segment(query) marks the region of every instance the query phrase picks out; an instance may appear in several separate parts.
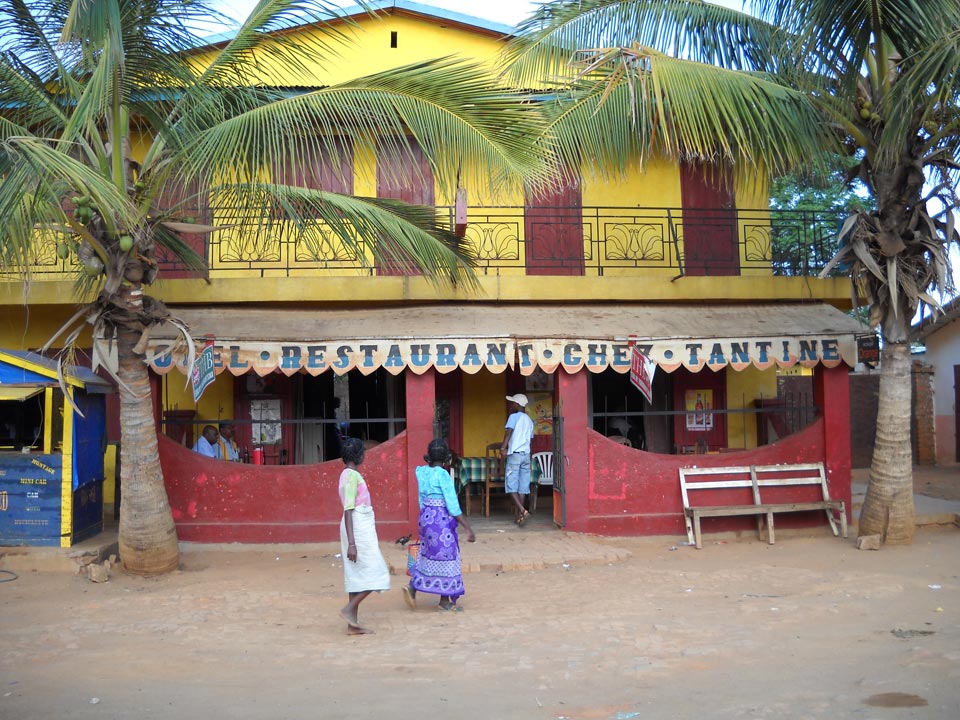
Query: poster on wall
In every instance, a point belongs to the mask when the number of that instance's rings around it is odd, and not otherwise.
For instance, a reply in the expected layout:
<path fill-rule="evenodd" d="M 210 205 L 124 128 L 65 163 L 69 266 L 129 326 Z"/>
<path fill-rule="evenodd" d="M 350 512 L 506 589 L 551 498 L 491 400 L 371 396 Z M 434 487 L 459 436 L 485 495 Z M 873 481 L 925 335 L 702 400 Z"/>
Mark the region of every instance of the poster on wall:
<path fill-rule="evenodd" d="M 553 435 L 553 402 L 552 393 L 529 393 L 526 411 L 534 423 L 534 435 Z"/>
<path fill-rule="evenodd" d="M 267 445 L 281 442 L 281 403 L 279 399 L 268 399 L 266 400 L 256 400 L 251 402 L 252 435 L 253 443 L 257 445 Z"/>
<path fill-rule="evenodd" d="M 708 431 L 713 429 L 713 413 L 709 412 L 713 405 L 713 391 L 709 389 L 688 389 L 685 393 L 686 429 L 690 431 Z"/>

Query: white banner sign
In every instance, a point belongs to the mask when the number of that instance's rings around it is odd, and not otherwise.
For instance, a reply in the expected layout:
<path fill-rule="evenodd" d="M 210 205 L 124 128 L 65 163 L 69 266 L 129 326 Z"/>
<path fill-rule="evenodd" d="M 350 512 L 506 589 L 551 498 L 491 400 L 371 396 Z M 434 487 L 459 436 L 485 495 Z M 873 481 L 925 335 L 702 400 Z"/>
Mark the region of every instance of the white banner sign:
<path fill-rule="evenodd" d="M 263 376 L 276 371 L 291 375 L 301 372 L 317 375 L 329 371 L 341 375 L 355 369 L 366 375 L 382 368 L 396 376 L 406 370 L 421 374 L 431 367 L 442 374 L 457 370 L 473 375 L 483 369 L 497 374 L 516 367 L 522 375 L 529 376 L 539 369 L 552 374 L 560 366 L 572 374 L 582 369 L 597 373 L 611 369 L 619 373 L 631 372 L 634 348 L 650 363 L 669 373 L 682 366 L 695 373 L 707 368 L 716 370 L 729 366 L 738 371 L 753 366 L 762 370 L 774 367 L 813 367 L 819 363 L 831 368 L 845 362 L 852 367 L 856 362 L 856 339 L 852 335 L 836 337 L 772 337 L 768 338 L 637 341 L 634 346 L 627 342 L 589 339 L 431 339 L 420 341 L 396 341 L 388 339 L 318 342 L 258 342 L 219 340 L 213 349 L 213 362 L 216 373 L 226 371 L 237 376 L 252 372 Z M 148 364 L 158 373 L 164 374 L 175 368 L 186 371 L 182 348 L 170 342 L 157 339 L 151 342 L 146 355 Z"/>

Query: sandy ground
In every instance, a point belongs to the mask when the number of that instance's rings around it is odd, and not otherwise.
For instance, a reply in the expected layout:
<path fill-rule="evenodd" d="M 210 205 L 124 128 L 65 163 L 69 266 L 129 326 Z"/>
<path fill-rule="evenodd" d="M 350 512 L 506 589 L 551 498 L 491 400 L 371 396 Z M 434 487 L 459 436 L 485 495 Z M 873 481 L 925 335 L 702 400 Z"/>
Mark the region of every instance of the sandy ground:
<path fill-rule="evenodd" d="M 931 497 L 954 501 L 960 501 L 960 464 L 955 463 L 936 466 L 914 466 L 914 487 L 915 493 Z M 867 482 L 869 475 L 869 470 L 856 470 L 853 477 L 862 477 L 863 482 Z"/>
<path fill-rule="evenodd" d="M 441 613 L 425 602 L 413 612 L 402 601 L 399 574 L 390 592 L 372 597 L 361 607 L 361 617 L 377 634 L 350 638 L 336 612 L 345 601 L 335 545 L 238 550 L 191 548 L 183 554 L 183 570 L 154 580 L 117 573 L 103 585 L 63 572 L 21 572 L 17 580 L 0 584 L 0 717 L 20 720 L 144 718 L 230 719 L 371 718 L 567 718 L 604 720 L 710 718 L 960 718 L 960 529 L 951 526 L 919 530 L 913 546 L 866 552 L 828 534 L 784 535 L 771 547 L 752 536 L 710 541 L 701 552 L 668 538 L 599 540 L 570 537 L 580 551 L 595 549 L 594 561 L 549 562 L 542 569 L 498 571 L 488 565 L 467 575 L 463 613 Z M 465 560 L 508 551 L 524 532 L 522 550 L 567 542 L 556 529 L 481 527 L 477 545 L 464 545 Z M 403 550 L 384 544 L 390 563 L 401 565 Z"/>

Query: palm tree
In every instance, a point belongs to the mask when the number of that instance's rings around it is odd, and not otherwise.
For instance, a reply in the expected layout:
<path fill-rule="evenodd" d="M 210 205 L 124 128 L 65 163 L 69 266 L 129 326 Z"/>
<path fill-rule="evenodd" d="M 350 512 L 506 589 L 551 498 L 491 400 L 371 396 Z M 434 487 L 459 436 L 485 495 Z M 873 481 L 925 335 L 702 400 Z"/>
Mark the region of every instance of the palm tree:
<path fill-rule="evenodd" d="M 451 60 L 425 63 L 310 91 L 268 88 L 256 74 L 262 65 L 252 59 L 267 57 L 275 78 L 303 77 L 304 69 L 333 56 L 351 38 L 324 0 L 261 0 L 231 39 L 221 47 L 199 43 L 196 29 L 218 15 L 208 0 L 6 0 L 0 12 L 0 263 L 26 272 L 38 243 L 55 243 L 59 256 L 75 261 L 80 309 L 62 331 L 62 346 L 75 344 L 82 326 L 91 324 L 96 336 L 117 343 L 123 498 L 119 528 L 120 557 L 126 571 L 154 575 L 175 569 L 179 561 L 176 533 L 164 487 L 143 351 L 152 327 L 177 318 L 143 290 L 156 279 L 160 253 L 198 267 L 206 260 L 191 251 L 183 236 L 217 230 L 216 218 L 228 215 L 236 230 L 262 231 L 281 221 L 307 236 L 321 228 L 355 250 L 361 237 L 378 262 L 409 261 L 434 280 L 470 286 L 475 281 L 467 254 L 454 236 L 437 225 L 434 209 L 313 189 L 286 178 L 304 178 L 310 158 L 331 158 L 335 168 L 345 143 L 403 155 L 416 143 L 428 158 L 438 182 L 452 197 L 461 167 L 487 168 L 491 184 L 545 173 L 532 141 L 543 132 L 536 110 L 509 97 L 479 67 Z M 275 33 L 271 31 L 313 22 L 318 33 Z M 196 221 L 197 208 L 210 208 L 207 224 Z M 287 169 L 280 179 L 266 171 L 278 167 Z"/>
<path fill-rule="evenodd" d="M 938 293 L 953 293 L 947 250 L 958 238 L 953 218 L 960 161 L 960 3 L 947 0 L 751 0 L 749 14 L 694 0 L 582 0 L 544 3 L 520 28 L 520 36 L 505 57 L 510 76 L 523 87 L 554 86 L 554 129 L 568 163 L 596 162 L 606 169 L 621 170 L 625 158 L 645 158 L 655 152 L 678 159 L 685 156 L 735 164 L 742 172 L 778 174 L 821 164 L 837 152 L 855 159 L 848 180 L 858 178 L 872 195 L 876 210 L 852 213 L 843 225 L 833 266 L 848 267 L 857 293 L 870 307 L 870 321 L 883 334 L 882 371 L 876 441 L 868 490 L 858 526 L 861 535 L 880 534 L 887 543 L 910 542 L 914 527 L 910 424 L 910 323 L 919 307 L 939 309 Z"/>

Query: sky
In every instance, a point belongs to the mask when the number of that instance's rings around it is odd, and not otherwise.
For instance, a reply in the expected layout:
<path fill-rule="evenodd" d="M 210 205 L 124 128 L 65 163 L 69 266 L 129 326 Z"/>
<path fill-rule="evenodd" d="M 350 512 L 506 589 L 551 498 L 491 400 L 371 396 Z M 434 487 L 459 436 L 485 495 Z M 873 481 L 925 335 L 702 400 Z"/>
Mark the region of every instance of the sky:
<path fill-rule="evenodd" d="M 531 13 L 541 3 L 530 0 L 415 0 L 431 7 L 446 9 L 512 26 L 517 24 Z M 220 5 L 226 15 L 233 17 L 245 17 L 257 0 L 221 0 Z M 716 4 L 738 9 L 742 8 L 742 0 L 709 0 Z M 353 0 L 332 0 L 335 4 L 344 7 L 355 5 Z"/>

